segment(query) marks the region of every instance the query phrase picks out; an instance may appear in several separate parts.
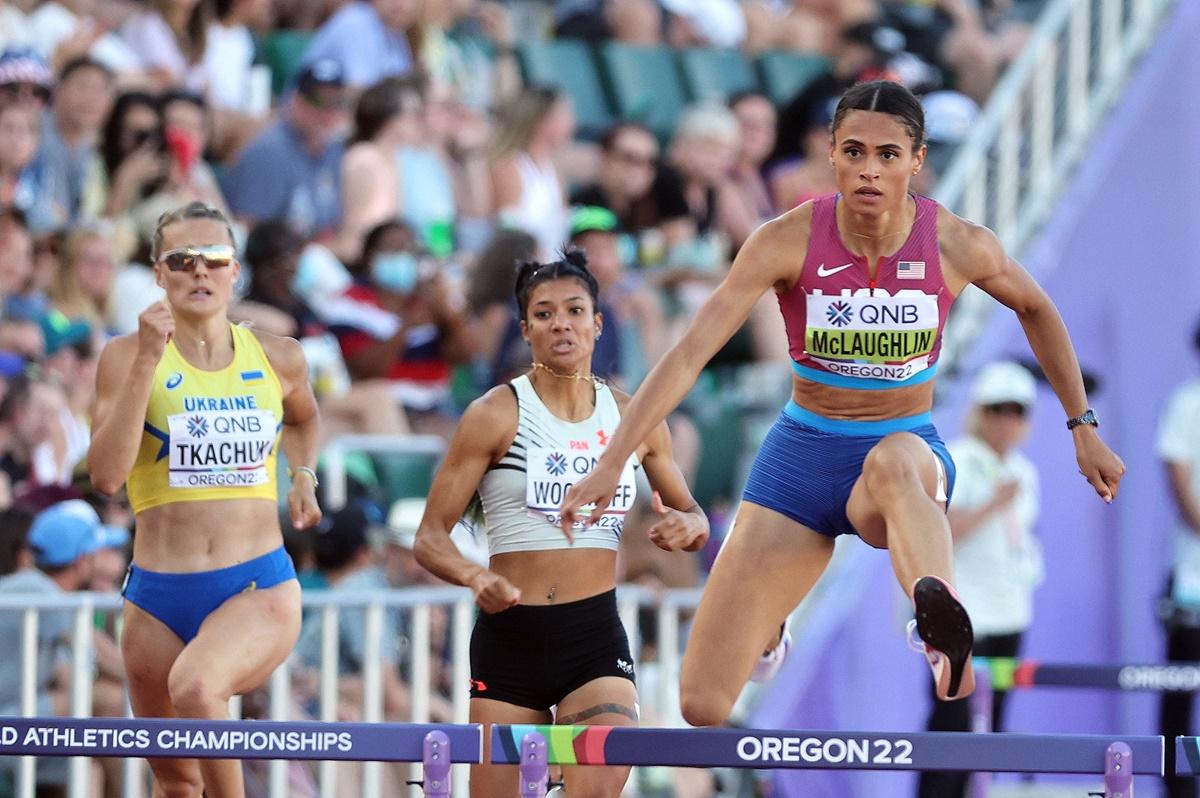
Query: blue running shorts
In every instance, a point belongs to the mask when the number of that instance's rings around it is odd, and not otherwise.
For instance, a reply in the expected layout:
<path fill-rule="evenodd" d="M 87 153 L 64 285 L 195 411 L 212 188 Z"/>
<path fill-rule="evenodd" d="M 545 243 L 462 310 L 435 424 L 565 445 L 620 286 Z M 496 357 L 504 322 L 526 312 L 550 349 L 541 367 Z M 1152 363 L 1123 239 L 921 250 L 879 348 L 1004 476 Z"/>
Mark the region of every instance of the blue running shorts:
<path fill-rule="evenodd" d="M 234 566 L 204 572 L 168 573 L 149 571 L 131 563 L 122 592 L 124 598 L 165 624 L 186 644 L 196 636 L 203 621 L 228 599 L 242 592 L 272 587 L 297 577 L 291 558 L 282 546 L 275 550 Z"/>
<path fill-rule="evenodd" d="M 902 418 L 879 421 L 861 421 L 828 419 L 789 402 L 764 439 L 747 479 L 742 499 L 776 511 L 821 534 L 832 537 L 843 534 L 857 534 L 845 512 L 852 488 L 862 473 L 863 463 L 869 451 L 887 435 L 902 431 L 911 432 L 926 441 L 944 467 L 947 502 L 952 494 L 955 477 L 955 466 L 928 413 Z"/>

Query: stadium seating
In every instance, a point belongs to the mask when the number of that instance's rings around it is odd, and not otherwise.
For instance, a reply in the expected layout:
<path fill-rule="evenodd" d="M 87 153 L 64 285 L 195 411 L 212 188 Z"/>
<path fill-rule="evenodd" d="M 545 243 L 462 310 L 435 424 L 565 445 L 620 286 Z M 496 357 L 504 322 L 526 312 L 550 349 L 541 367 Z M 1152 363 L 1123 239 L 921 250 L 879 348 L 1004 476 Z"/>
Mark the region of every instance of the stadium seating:
<path fill-rule="evenodd" d="M 277 30 L 271 32 L 262 43 L 261 52 L 261 59 L 271 70 L 273 95 L 277 97 L 286 89 L 298 72 L 305 52 L 313 36 L 312 31 L 300 30 Z"/>
<path fill-rule="evenodd" d="M 723 101 L 731 95 L 741 91 L 757 89 L 758 83 L 751 64 L 742 52 L 736 49 L 688 48 L 678 51 L 678 60 L 689 99 L 693 101 L 710 100 Z"/>
<path fill-rule="evenodd" d="M 760 56 L 757 63 L 762 87 L 766 95 L 778 106 L 786 105 L 811 82 L 828 68 L 828 61 L 821 55 L 784 50 L 766 52 Z"/>
<path fill-rule="evenodd" d="M 590 48 L 583 41 L 568 39 L 546 41 L 534 40 L 522 42 L 517 48 L 517 55 L 525 83 L 557 86 L 572 98 L 581 135 L 594 139 L 602 134 L 614 121 Z"/>
<path fill-rule="evenodd" d="M 688 103 L 672 49 L 665 47 L 642 47 L 611 41 L 600 45 L 599 54 L 602 71 L 613 99 L 616 112 L 622 119 L 638 121 L 646 125 L 663 141 L 668 140 L 680 113 Z"/>

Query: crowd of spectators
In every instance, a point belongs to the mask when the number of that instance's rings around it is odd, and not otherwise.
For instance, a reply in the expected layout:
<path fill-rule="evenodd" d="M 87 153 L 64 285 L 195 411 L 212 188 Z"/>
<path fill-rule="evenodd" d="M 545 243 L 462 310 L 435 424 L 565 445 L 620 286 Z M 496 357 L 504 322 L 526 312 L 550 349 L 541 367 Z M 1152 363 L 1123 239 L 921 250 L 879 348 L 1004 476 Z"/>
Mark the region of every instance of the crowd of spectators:
<path fill-rule="evenodd" d="M 598 375 L 630 390 L 676 338 L 757 224 L 833 187 L 827 151 L 832 102 L 853 81 L 882 76 L 896 77 L 927 97 L 931 148 L 942 152 L 921 175 L 926 190 L 977 113 L 1003 66 L 1019 51 L 1038 0 L 287 0 L 16 0 L 0 5 L 0 526 L 5 542 L 0 590 L 117 590 L 129 547 L 113 530 L 136 532 L 124 498 L 96 495 L 84 472 L 96 360 L 108 337 L 136 330 L 138 313 L 162 296 L 150 272 L 149 240 L 160 213 L 195 199 L 227 210 L 235 221 L 245 278 L 231 315 L 247 324 L 302 340 L 328 434 L 448 435 L 466 402 L 529 365 L 513 310 L 513 261 L 551 256 L 567 244 L 585 249 L 601 287 L 606 334 L 595 360 Z M 779 48 L 818 53 L 829 66 L 782 106 L 754 90 L 689 106 L 666 137 L 639 119 L 624 119 L 597 138 L 578 133 L 571 96 L 558 86 L 524 85 L 518 55 L 522 42 L 550 37 L 619 41 L 645 46 L 740 48 L 748 57 Z M 346 508 L 327 507 L 328 527 L 303 533 L 290 543 L 312 589 L 374 588 L 423 582 L 403 553 L 412 546 L 390 497 L 375 495 Z M 39 524 L 64 524 L 62 507 L 75 508 L 70 523 L 109 531 L 104 555 L 77 550 L 86 567 L 60 562 L 38 538 Z M 717 358 L 734 369 L 784 358 L 783 338 L 750 331 Z M 389 624 L 385 714 L 402 718 L 407 709 L 400 619 Z M 693 471 L 702 455 L 700 424 L 683 413 L 671 418 L 681 461 Z M 343 707 L 354 705 L 361 627 L 343 626 Z M 46 699 L 60 700 L 59 629 L 45 625 Z M 271 53 L 297 39 L 304 48 L 288 69 Z M 629 573 L 643 581 L 661 570 L 632 556 Z M 313 632 L 307 627 L 296 657 L 311 667 Z M 434 713 L 443 712 L 450 687 L 443 678 Z M 700 560 L 672 581 L 699 579 Z M 15 631 L 0 624 L 0 641 L 13 644 Z"/>
<path fill-rule="evenodd" d="M 738 248 L 758 223 L 832 187 L 825 151 L 832 100 L 852 81 L 882 75 L 898 77 L 929 97 L 931 143 L 951 145 L 961 138 L 1003 64 L 1018 48 L 1032 1 L 968 0 L 797 0 L 790 4 L 725 0 L 515 0 L 286 2 L 282 0 L 129 0 L 7 3 L 0 24 L 0 287 L 3 293 L 0 345 L 8 377 L 59 357 L 61 369 L 43 369 L 34 386 L 65 407 L 30 452 L 8 455 L 30 466 L 10 487 L 68 485 L 86 440 L 87 369 L 108 335 L 130 331 L 141 308 L 158 298 L 149 273 L 147 237 L 161 211 L 196 198 L 227 210 L 237 219 L 247 277 L 236 313 L 249 323 L 303 339 L 321 363 L 314 371 L 336 431 L 443 433 L 466 401 L 518 364 L 503 338 L 508 262 L 516 232 L 532 236 L 534 248 L 518 255 L 548 257 L 595 222 L 595 208 L 611 211 L 615 251 L 602 253 L 607 237 L 586 242 L 613 272 L 606 288 L 635 302 L 607 302 L 630 328 L 610 373 L 631 388 L 722 274 Z M 688 107 L 665 138 L 637 119 L 623 119 L 596 141 L 578 135 L 571 97 L 558 87 L 523 84 L 514 51 L 523 41 L 544 36 L 615 39 L 642 45 L 737 47 L 751 54 L 782 47 L 826 56 L 828 67 L 781 108 L 754 90 Z M 273 40 L 299 33 L 305 45 L 290 74 L 263 75 Z M 750 362 L 777 355 L 751 346 L 741 357 Z"/>

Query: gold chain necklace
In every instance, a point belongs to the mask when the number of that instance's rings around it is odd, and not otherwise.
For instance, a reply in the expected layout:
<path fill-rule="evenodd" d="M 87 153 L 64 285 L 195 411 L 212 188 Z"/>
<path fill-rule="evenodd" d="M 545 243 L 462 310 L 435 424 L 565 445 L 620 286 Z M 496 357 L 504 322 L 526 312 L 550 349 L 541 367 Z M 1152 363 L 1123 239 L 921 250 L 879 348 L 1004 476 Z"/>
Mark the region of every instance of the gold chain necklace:
<path fill-rule="evenodd" d="M 579 380 L 591 381 L 597 389 L 605 384 L 603 379 L 592 374 L 565 374 L 557 372 L 552 368 L 540 362 L 532 361 L 532 368 L 543 370 L 553 377 L 560 379 Z"/>

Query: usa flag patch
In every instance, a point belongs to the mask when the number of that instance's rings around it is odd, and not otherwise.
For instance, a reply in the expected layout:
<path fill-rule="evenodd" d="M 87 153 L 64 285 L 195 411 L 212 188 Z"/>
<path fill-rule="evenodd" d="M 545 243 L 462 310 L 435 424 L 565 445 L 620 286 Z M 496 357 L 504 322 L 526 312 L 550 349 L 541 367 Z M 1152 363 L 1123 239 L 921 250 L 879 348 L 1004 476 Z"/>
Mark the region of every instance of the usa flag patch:
<path fill-rule="evenodd" d="M 924 279 L 925 275 L 925 261 L 900 261 L 897 266 L 897 275 L 898 279 L 910 279 L 917 280 Z"/>

